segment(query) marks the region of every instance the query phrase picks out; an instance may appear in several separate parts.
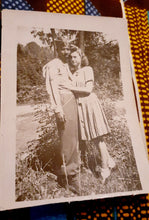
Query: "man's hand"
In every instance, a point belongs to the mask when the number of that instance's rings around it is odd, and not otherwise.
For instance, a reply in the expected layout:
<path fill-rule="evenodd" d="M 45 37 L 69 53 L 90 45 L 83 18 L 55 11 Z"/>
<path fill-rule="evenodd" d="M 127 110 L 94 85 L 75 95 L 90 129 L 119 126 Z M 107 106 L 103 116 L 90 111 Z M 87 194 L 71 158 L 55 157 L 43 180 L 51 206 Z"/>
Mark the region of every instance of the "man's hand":
<path fill-rule="evenodd" d="M 55 112 L 57 120 L 62 123 L 65 123 L 65 118 L 64 113 L 60 112 L 57 112 L 56 114 Z"/>
<path fill-rule="evenodd" d="M 59 111 L 55 113 L 56 117 L 56 118 L 58 129 L 63 130 L 64 130 L 65 122 L 66 122 L 65 117 L 63 110 Z"/>

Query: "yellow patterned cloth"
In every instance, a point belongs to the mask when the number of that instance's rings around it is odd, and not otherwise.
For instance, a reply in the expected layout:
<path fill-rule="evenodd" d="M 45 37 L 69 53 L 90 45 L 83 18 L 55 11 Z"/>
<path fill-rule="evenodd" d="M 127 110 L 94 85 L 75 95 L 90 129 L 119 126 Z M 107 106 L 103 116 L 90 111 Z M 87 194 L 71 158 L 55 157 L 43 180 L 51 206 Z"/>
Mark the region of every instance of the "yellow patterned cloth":
<path fill-rule="evenodd" d="M 131 51 L 133 59 L 135 74 L 139 91 L 140 100 L 142 113 L 145 132 L 148 150 L 148 155 L 149 153 L 149 28 L 147 15 L 147 11 L 146 9 L 142 9 L 125 4 L 125 10 L 126 16 L 128 23 L 128 28 L 131 46 Z"/>
<path fill-rule="evenodd" d="M 142 113 L 145 133 L 148 151 L 148 156 L 149 154 L 149 29 L 147 11 L 146 9 L 141 9 L 134 5 L 134 6 L 131 5 L 126 2 L 125 5 L 125 12 L 128 23 L 128 28 L 131 46 L 131 52 L 132 54 L 135 73 L 136 78 L 138 87 Z M 149 219 L 149 194 L 144 196 L 143 197 L 139 196 L 137 202 L 131 205 L 131 210 L 128 210 L 127 213 L 132 219 L 145 219 L 143 220 Z M 121 216 L 122 216 L 124 210 L 120 210 L 122 211 L 118 213 L 120 217 Z M 125 211 L 126 209 L 126 205 L 125 207 Z"/>
<path fill-rule="evenodd" d="M 47 2 L 47 12 L 61 13 L 74 14 L 85 14 L 85 4 L 83 0 L 79 0 L 73 1 L 75 0 L 50 0 L 48 1 Z"/>

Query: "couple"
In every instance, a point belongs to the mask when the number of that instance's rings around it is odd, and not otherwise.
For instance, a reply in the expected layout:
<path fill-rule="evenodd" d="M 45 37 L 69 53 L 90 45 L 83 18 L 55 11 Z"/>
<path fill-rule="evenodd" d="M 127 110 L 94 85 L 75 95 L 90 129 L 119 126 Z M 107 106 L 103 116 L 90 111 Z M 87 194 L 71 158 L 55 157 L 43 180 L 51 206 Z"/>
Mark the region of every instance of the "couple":
<path fill-rule="evenodd" d="M 56 115 L 57 123 L 61 144 L 60 148 L 61 162 L 60 168 L 57 175 L 59 184 L 68 188 L 76 194 L 80 195 L 81 184 L 80 183 L 80 159 L 79 140 L 85 141 L 88 140 L 92 140 L 98 148 L 101 156 L 101 168 L 100 170 L 103 183 L 110 174 L 110 169 L 114 167 L 115 163 L 109 154 L 105 143 L 103 140 L 104 135 L 110 132 L 110 130 L 105 116 L 100 103 L 96 95 L 92 92 L 94 81 L 94 76 L 92 68 L 88 64 L 86 57 L 78 47 L 74 46 L 70 46 L 68 42 L 60 41 L 57 46 L 58 57 L 47 63 L 43 68 L 43 74 L 46 80 L 46 88 L 50 98 L 51 104 Z"/>

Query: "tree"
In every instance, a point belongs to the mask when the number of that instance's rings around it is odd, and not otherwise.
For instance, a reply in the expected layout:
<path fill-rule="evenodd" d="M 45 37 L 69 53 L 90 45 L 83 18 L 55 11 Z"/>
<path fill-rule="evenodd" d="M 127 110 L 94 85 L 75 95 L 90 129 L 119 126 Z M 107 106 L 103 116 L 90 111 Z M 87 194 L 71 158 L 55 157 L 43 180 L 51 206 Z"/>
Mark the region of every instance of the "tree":
<path fill-rule="evenodd" d="M 96 80 L 97 80 L 101 83 L 108 79 L 115 77 L 119 77 L 120 68 L 119 55 L 119 50 L 118 43 L 113 40 L 107 40 L 103 33 L 99 32 L 79 31 L 74 30 L 58 29 L 50 29 L 47 33 L 41 29 L 33 29 L 31 32 L 35 38 L 39 38 L 43 45 L 44 46 L 40 46 L 34 42 L 30 42 L 25 46 L 19 44 L 17 50 L 18 58 L 17 69 L 18 73 L 17 84 L 17 91 L 18 91 L 25 86 L 36 86 L 44 84 L 44 80 L 42 76 L 42 67 L 49 61 L 56 56 L 56 41 L 59 41 L 65 39 L 79 47 L 84 51 L 88 58 L 89 64 L 93 67 Z"/>
<path fill-rule="evenodd" d="M 54 57 L 53 54 L 49 48 L 45 47 L 46 48 L 40 47 L 37 43 L 33 42 L 30 42 L 25 46 L 18 44 L 17 53 L 17 81 L 18 79 L 17 87 L 17 91 L 18 91 L 23 87 L 27 85 L 33 86 L 40 85 L 44 83 L 44 80 L 42 74 L 42 67 L 50 60 Z"/>

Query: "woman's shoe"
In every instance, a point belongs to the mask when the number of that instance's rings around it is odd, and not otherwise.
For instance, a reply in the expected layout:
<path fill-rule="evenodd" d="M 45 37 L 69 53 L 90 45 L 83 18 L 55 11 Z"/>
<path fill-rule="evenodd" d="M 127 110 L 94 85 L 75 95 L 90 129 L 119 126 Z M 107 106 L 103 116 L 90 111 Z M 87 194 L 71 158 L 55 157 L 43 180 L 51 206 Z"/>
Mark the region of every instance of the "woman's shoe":
<path fill-rule="evenodd" d="M 116 165 L 115 161 L 111 158 L 113 157 L 110 157 L 108 160 L 108 167 L 111 169 L 113 169 Z"/>
<path fill-rule="evenodd" d="M 105 183 L 106 179 L 110 176 L 110 172 L 111 173 L 109 168 L 101 168 L 101 171 L 102 183 Z"/>

